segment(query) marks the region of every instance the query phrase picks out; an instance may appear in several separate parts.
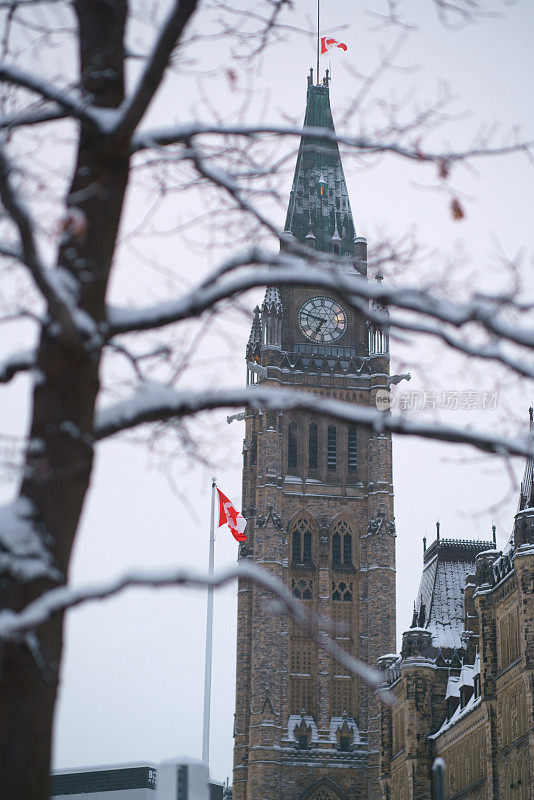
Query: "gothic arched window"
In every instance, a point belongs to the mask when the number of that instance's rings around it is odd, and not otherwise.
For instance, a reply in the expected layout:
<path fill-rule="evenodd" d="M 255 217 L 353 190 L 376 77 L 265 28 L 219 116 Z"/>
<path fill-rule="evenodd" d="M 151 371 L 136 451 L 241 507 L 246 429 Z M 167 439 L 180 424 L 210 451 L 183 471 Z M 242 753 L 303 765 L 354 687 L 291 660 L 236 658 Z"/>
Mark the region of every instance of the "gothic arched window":
<path fill-rule="evenodd" d="M 327 433 L 327 465 L 328 471 L 335 471 L 337 467 L 337 429 L 335 425 L 329 425 Z"/>
<path fill-rule="evenodd" d="M 290 526 L 292 562 L 299 565 L 312 563 L 312 532 L 310 524 L 305 517 L 298 517 Z"/>
<path fill-rule="evenodd" d="M 296 529 L 291 532 L 292 552 L 292 561 L 295 563 L 300 563 L 301 559 L 302 545 L 302 541 L 301 532 Z"/>
<path fill-rule="evenodd" d="M 341 566 L 341 538 L 339 533 L 335 532 L 332 537 L 332 562 L 333 566 Z"/>
<path fill-rule="evenodd" d="M 308 527 L 303 533 L 303 539 L 302 560 L 305 564 L 311 562 L 312 558 L 312 550 L 311 531 Z"/>
<path fill-rule="evenodd" d="M 344 580 L 340 581 L 334 580 L 332 584 L 332 602 L 331 611 L 335 641 L 344 651 L 350 654 L 354 654 L 354 631 L 357 624 L 357 612 L 352 601 L 354 597 L 354 589 L 353 582 Z M 356 692 L 353 677 L 349 669 L 331 659 L 331 712 L 332 716 L 340 717 L 346 713 L 349 717 L 354 715 L 356 704 Z"/>
<path fill-rule="evenodd" d="M 352 565 L 352 538 L 351 534 L 347 532 L 343 537 L 343 562 L 345 566 Z"/>
<path fill-rule="evenodd" d="M 288 428 L 288 472 L 296 472 L 298 463 L 298 431 L 296 422 L 290 422 Z"/>
<path fill-rule="evenodd" d="M 318 466 L 318 428 L 317 423 L 312 421 L 309 425 L 309 432 L 308 461 L 310 470 L 317 470 Z"/>
<path fill-rule="evenodd" d="M 353 562 L 353 548 L 351 531 L 346 520 L 341 519 L 336 522 L 332 529 L 332 567 L 338 567 L 342 566 L 347 567 L 351 567 Z"/>

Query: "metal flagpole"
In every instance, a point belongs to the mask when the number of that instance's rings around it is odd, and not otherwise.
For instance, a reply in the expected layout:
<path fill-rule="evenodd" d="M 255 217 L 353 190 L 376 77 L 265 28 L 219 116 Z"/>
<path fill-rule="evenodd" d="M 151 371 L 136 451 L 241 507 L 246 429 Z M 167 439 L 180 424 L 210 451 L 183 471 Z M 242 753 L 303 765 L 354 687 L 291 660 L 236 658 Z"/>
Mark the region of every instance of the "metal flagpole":
<path fill-rule="evenodd" d="M 317 67 L 316 84 L 319 85 L 319 78 L 320 56 L 320 0 L 317 0 Z"/>
<path fill-rule="evenodd" d="M 211 677 L 212 667 L 212 640 L 213 618 L 213 586 L 209 586 L 207 599 L 206 638 L 205 661 L 204 702 L 203 727 L 202 760 L 209 768 L 210 724 Z M 216 488 L 216 479 L 212 478 L 211 512 L 210 527 L 209 558 L 208 571 L 210 576 L 214 573 L 214 568 L 215 512 Z"/>

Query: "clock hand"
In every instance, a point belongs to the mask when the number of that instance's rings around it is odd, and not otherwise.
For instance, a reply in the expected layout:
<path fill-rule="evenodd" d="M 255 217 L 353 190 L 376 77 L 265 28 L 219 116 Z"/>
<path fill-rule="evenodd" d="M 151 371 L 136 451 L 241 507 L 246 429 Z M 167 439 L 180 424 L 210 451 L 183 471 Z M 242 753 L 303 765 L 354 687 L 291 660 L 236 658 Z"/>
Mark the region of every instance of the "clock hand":
<path fill-rule="evenodd" d="M 325 324 L 326 320 L 323 318 L 316 318 L 319 320 L 319 324 L 315 327 L 314 332 L 314 334 L 318 334 L 322 326 Z"/>

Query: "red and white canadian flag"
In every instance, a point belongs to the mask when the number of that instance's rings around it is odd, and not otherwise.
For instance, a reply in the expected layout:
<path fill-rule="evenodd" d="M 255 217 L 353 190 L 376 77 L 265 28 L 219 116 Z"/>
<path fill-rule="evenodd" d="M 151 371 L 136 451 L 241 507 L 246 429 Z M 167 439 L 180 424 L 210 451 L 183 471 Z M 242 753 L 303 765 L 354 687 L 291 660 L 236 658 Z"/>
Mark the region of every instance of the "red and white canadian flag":
<path fill-rule="evenodd" d="M 217 488 L 219 500 L 219 527 L 226 523 L 228 526 L 235 540 L 239 542 L 246 541 L 247 537 L 244 533 L 247 523 L 240 511 L 237 510 L 232 502 Z"/>
<path fill-rule="evenodd" d="M 348 46 L 344 43 L 334 38 L 330 37 L 321 37 L 321 54 L 325 54 L 329 50 L 333 48 L 339 48 L 345 51 L 348 51 Z"/>

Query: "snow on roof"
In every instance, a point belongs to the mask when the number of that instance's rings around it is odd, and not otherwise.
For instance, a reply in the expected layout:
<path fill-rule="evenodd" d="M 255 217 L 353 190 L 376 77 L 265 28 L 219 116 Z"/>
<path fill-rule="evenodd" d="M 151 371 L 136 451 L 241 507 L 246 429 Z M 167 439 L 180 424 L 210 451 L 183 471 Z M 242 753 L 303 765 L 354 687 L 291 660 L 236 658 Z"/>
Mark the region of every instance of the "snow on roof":
<path fill-rule="evenodd" d="M 480 675 L 480 655 L 478 651 L 477 649 L 477 651 L 473 667 L 473 676 L 475 676 Z"/>
<path fill-rule="evenodd" d="M 479 696 L 475 698 L 474 693 L 463 708 L 459 705 L 449 720 L 446 719 L 438 731 L 433 734 L 428 736 L 428 739 L 435 739 L 451 727 L 477 707 L 481 702 L 482 698 Z"/>
<path fill-rule="evenodd" d="M 460 688 L 464 686 L 474 687 L 474 665 L 463 665 L 461 671 L 460 675 L 459 684 Z"/>
<path fill-rule="evenodd" d="M 445 698 L 447 701 L 450 697 L 459 698 L 460 696 L 460 680 L 459 676 L 449 676 L 447 686 Z"/>
<path fill-rule="evenodd" d="M 442 648 L 459 649 L 463 646 L 461 637 L 464 631 L 464 593 L 467 576 L 475 571 L 475 558 L 478 553 L 487 549 L 490 543 L 484 542 L 452 540 L 447 539 L 434 542 L 425 554 L 425 565 L 422 576 L 416 606 L 417 622 L 431 632 L 433 646 Z"/>
<path fill-rule="evenodd" d="M 338 729 L 342 728 L 345 721 L 346 721 L 348 727 L 353 733 L 353 739 L 354 743 L 359 743 L 361 739 L 359 730 L 353 718 L 347 717 L 332 717 L 330 721 L 329 732 L 329 736 L 330 742 L 334 743 L 338 741 L 336 735 Z"/>

